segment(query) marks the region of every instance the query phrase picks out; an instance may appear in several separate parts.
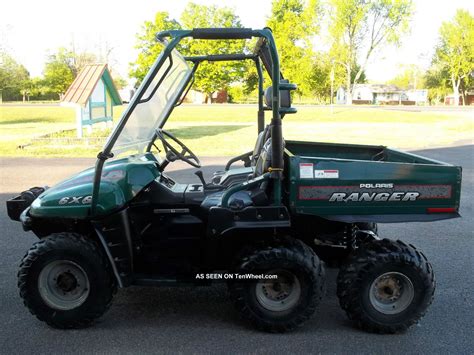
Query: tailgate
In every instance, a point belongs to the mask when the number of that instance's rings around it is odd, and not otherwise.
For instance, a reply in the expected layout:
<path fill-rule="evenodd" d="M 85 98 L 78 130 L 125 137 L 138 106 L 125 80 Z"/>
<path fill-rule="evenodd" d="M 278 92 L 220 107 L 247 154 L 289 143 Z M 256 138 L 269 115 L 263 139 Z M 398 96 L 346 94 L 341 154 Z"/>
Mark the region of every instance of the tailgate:
<path fill-rule="evenodd" d="M 394 150 L 386 149 L 385 156 L 393 156 L 393 161 L 386 160 L 380 161 L 322 157 L 288 155 L 290 170 L 289 175 L 290 207 L 294 213 L 319 215 L 328 219 L 349 222 L 361 222 L 365 221 L 382 222 L 428 221 L 459 217 L 458 213 L 460 197 L 462 168 L 415 155 Z"/>

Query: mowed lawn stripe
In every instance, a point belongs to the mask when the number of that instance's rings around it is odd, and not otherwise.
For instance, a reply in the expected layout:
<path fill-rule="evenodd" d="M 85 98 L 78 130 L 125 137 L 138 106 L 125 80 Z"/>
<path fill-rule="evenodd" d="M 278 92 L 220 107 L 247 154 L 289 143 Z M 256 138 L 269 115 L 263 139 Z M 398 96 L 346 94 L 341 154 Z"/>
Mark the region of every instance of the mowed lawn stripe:
<path fill-rule="evenodd" d="M 336 107 L 332 110 L 328 107 L 319 107 L 299 106 L 297 115 L 285 115 L 283 122 L 284 138 L 296 140 L 388 145 L 399 149 L 412 149 L 447 146 L 472 139 L 474 133 L 472 111 L 422 112 L 399 111 L 370 107 Z M 165 127 L 186 143 L 198 154 L 204 156 L 225 156 L 236 155 L 252 149 L 256 136 L 256 105 L 186 105 L 176 108 Z M 33 138 L 65 130 L 70 130 L 57 136 L 75 138 L 75 117 L 73 108 L 35 105 L 24 107 L 0 106 L 0 156 L 95 156 L 100 147 L 95 139 L 92 143 L 86 139 L 68 144 L 49 142 L 43 143 L 37 140 L 31 144 Z M 101 130 L 98 124 L 94 129 L 92 137 L 107 136 L 111 130 Z M 114 107 L 114 121 L 119 120 L 124 107 Z M 269 123 L 270 112 L 266 112 L 266 116 Z M 153 118 L 149 118 L 151 127 Z"/>

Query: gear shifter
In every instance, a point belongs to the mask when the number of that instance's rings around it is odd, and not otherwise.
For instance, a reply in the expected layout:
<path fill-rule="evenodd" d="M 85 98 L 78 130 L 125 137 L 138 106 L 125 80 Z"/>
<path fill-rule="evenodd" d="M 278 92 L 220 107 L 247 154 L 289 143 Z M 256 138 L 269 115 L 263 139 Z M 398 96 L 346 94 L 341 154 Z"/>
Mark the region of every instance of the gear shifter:
<path fill-rule="evenodd" d="M 207 184 L 204 179 L 203 172 L 200 170 L 198 170 L 193 173 L 199 178 L 203 186 L 203 190 L 220 190 L 224 188 L 221 185 Z"/>
<path fill-rule="evenodd" d="M 207 185 L 203 176 L 203 172 L 200 170 L 198 170 L 193 173 L 198 177 L 201 182 L 203 186 L 203 188 L 206 188 L 206 184 Z"/>

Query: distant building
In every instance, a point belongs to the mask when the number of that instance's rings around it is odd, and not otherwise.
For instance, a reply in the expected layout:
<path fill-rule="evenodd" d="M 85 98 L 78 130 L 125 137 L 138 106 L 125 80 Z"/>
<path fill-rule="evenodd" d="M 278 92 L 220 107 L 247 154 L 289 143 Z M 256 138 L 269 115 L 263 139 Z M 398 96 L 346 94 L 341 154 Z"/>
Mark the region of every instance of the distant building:
<path fill-rule="evenodd" d="M 119 90 L 118 91 L 123 103 L 129 103 L 135 93 L 135 89 L 133 86 L 129 85 Z"/>
<path fill-rule="evenodd" d="M 417 90 L 409 90 L 404 93 L 407 95 L 409 101 L 414 101 L 416 105 L 423 104 L 427 104 L 428 102 L 428 90 L 426 89 L 421 89 Z"/>
<path fill-rule="evenodd" d="M 469 90 L 467 91 L 464 99 L 465 99 L 465 105 L 474 105 L 474 88 L 473 90 Z M 455 99 L 454 101 L 455 97 L 454 94 L 449 95 L 445 96 L 444 100 L 444 104 L 447 105 L 454 105 Z M 463 105 L 463 100 L 462 95 L 459 95 L 459 105 Z"/>
<path fill-rule="evenodd" d="M 113 106 L 121 105 L 122 101 L 113 81 L 106 64 L 92 64 L 84 67 L 67 90 L 62 100 L 61 105 L 74 107 L 76 110 L 77 134 L 78 138 L 82 138 L 82 128 L 85 126 L 91 129 L 93 124 L 100 122 L 112 122 L 113 112 Z"/>
<path fill-rule="evenodd" d="M 427 90 L 413 90 L 405 91 L 394 85 L 378 84 L 356 84 L 353 91 L 352 100 L 352 104 L 377 104 L 400 105 L 398 104 L 406 105 L 425 104 L 427 101 Z M 336 97 L 336 102 L 339 104 L 346 104 L 346 93 L 345 88 L 341 87 L 337 90 Z"/>
<path fill-rule="evenodd" d="M 194 90 L 190 90 L 186 96 L 185 101 L 183 101 L 187 103 L 200 104 L 204 104 L 209 103 L 209 98 L 206 94 L 199 91 Z M 211 99 L 211 103 L 227 103 L 228 101 L 228 94 L 226 90 L 219 90 L 221 91 L 214 92 L 212 95 Z"/>

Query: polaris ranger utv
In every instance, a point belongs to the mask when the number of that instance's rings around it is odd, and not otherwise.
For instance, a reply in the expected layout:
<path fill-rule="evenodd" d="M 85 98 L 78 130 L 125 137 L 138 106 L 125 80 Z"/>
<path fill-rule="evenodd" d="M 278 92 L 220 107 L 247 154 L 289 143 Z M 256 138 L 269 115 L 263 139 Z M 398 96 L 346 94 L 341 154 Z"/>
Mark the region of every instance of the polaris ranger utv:
<path fill-rule="evenodd" d="M 372 332 L 391 333 L 405 330 L 423 316 L 433 298 L 435 283 L 432 267 L 422 252 L 405 242 L 378 238 L 376 223 L 431 221 L 458 217 L 462 168 L 380 146 L 283 141 L 282 118 L 297 111 L 291 107 L 290 91 L 297 88 L 282 77 L 275 41 L 269 29 L 224 28 L 164 31 L 156 36 L 164 47 L 99 154 L 94 166 L 49 189 L 33 188 L 7 202 L 9 216 L 37 235 L 39 239 L 23 258 L 18 275 L 18 286 L 25 305 L 41 320 L 56 328 L 76 328 L 89 325 L 109 308 L 117 288 L 132 286 L 206 285 L 210 274 L 226 275 L 231 297 L 238 311 L 258 329 L 273 332 L 290 331 L 301 325 L 314 314 L 324 290 L 324 261 L 340 263 L 336 292 L 341 306 L 357 326 Z M 201 62 L 248 60 L 255 63 L 259 78 L 258 95 L 258 136 L 254 150 L 231 160 L 224 171 L 216 173 L 210 182 L 206 182 L 198 170 L 195 184 L 182 184 L 165 173 L 168 164 L 181 160 L 196 168 L 202 167 L 199 158 L 175 136 L 163 129 L 174 108 L 181 103 Z M 254 53 L 182 57 L 174 47 L 182 40 L 244 40 L 258 37 Z M 269 89 L 263 90 L 265 69 L 272 83 Z M 242 160 L 245 167 L 232 169 L 232 163 Z M 269 124 L 265 127 L 266 110 L 272 115 Z M 158 155 L 160 142 L 164 149 L 164 156 Z"/>

